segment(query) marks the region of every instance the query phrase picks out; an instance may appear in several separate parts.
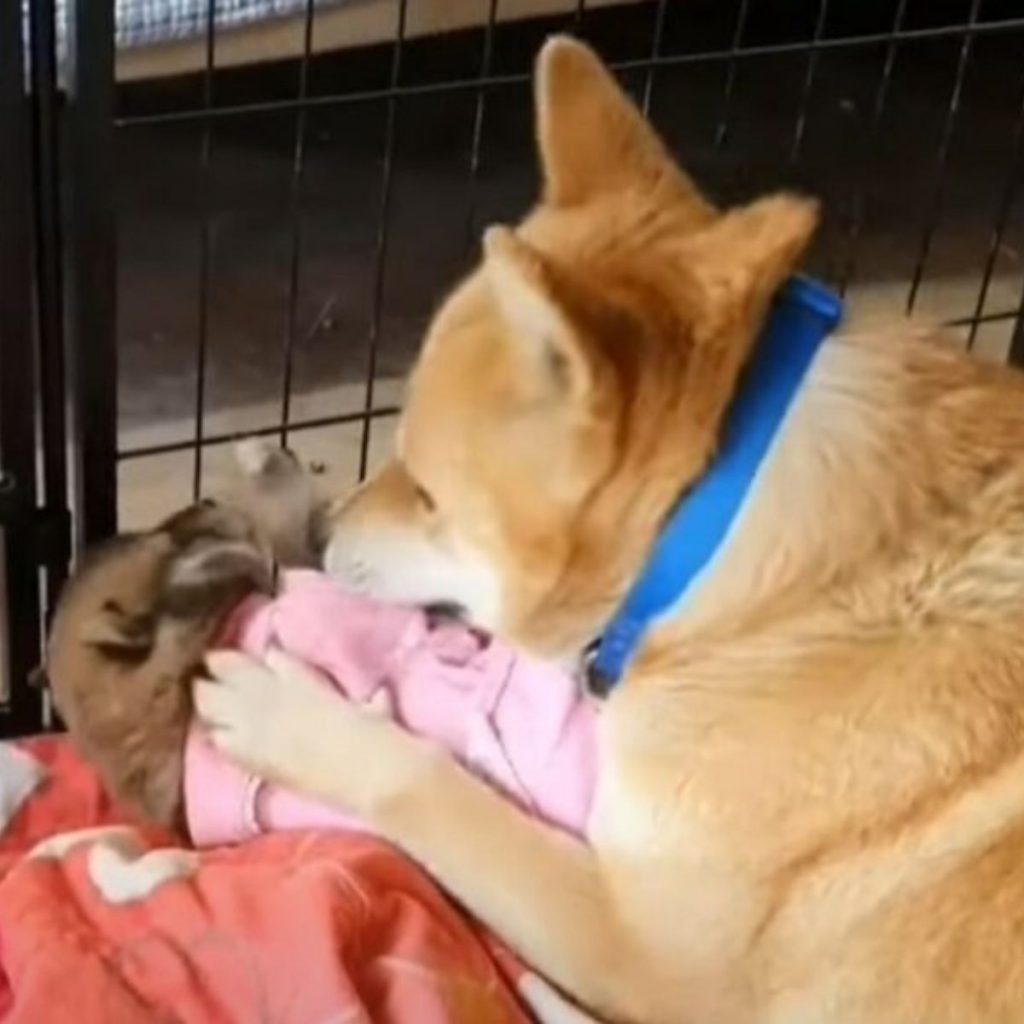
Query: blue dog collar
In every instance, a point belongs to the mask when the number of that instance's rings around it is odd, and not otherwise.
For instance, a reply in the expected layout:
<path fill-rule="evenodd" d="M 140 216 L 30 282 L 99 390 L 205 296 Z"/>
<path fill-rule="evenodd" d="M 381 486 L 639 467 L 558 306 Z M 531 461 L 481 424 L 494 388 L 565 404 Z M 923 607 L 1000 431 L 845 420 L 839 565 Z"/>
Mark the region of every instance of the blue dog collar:
<path fill-rule="evenodd" d="M 842 300 L 819 283 L 799 276 L 790 280 L 777 296 L 726 417 L 719 451 L 712 465 L 676 507 L 656 541 L 644 569 L 603 634 L 588 667 L 589 682 L 595 693 L 606 693 L 619 682 L 651 624 L 684 601 L 697 578 L 720 549 L 738 515 L 760 467 L 820 345 L 842 318 Z"/>

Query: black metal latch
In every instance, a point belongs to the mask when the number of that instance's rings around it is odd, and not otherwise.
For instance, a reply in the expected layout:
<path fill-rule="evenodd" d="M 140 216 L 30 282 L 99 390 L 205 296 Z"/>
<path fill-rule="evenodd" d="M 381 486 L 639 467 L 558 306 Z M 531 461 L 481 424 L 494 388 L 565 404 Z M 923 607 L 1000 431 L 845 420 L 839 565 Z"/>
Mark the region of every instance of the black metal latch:
<path fill-rule="evenodd" d="M 8 543 L 30 543 L 36 561 L 43 565 L 65 563 L 69 560 L 71 551 L 71 517 L 67 508 L 51 506 L 38 507 L 25 501 L 16 479 L 10 474 L 0 470 L 0 526 L 8 530 L 19 531 L 17 538 L 8 538 Z"/>

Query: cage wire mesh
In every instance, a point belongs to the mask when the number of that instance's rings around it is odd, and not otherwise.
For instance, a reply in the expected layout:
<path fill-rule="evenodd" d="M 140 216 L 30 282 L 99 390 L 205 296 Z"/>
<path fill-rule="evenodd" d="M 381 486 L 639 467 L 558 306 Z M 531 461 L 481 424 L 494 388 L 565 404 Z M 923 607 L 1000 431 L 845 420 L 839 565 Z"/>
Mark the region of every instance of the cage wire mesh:
<path fill-rule="evenodd" d="M 1021 325 L 1024 230 L 1020 191 L 1024 129 L 1024 4 L 1005 0 L 763 0 L 546 4 L 544 16 L 526 18 L 517 0 L 480 0 L 474 25 L 440 35 L 422 35 L 418 0 L 375 0 L 391 27 L 388 42 L 318 53 L 317 24 L 326 7 L 309 0 L 293 19 L 299 56 L 247 68 L 219 66 L 223 29 L 215 0 L 203 0 L 202 67 L 177 79 L 127 85 L 118 92 L 114 165 L 120 221 L 118 486 L 121 523 L 130 526 L 220 484 L 232 439 L 248 433 L 280 437 L 342 486 L 363 476 L 386 448 L 405 373 L 437 297 L 471 264 L 482 225 L 516 219 L 535 192 L 529 73 L 535 49 L 551 31 L 571 31 L 594 42 L 697 180 L 723 203 L 779 187 L 800 187 L 822 197 L 826 216 L 809 268 L 840 289 L 854 308 L 920 312 L 952 323 L 981 358 L 1024 357 Z"/>

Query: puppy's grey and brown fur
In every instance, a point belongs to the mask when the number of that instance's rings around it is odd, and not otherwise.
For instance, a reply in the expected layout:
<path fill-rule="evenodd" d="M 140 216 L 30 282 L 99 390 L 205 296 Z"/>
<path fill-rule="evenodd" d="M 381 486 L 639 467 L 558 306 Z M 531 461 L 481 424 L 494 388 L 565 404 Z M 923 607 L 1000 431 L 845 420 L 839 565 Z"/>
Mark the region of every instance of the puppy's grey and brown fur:
<path fill-rule="evenodd" d="M 45 672 L 58 710 L 79 750 L 97 767 L 111 795 L 147 820 L 178 832 L 184 832 L 182 773 L 184 743 L 193 716 L 191 681 L 201 669 L 204 654 L 230 611 L 250 593 L 273 593 L 276 564 L 311 564 L 316 503 L 311 483 L 293 456 L 284 450 L 250 446 L 240 453 L 246 483 L 230 505 L 205 501 L 182 510 L 150 531 L 119 535 L 88 554 L 66 586 L 58 606 L 48 644 Z"/>

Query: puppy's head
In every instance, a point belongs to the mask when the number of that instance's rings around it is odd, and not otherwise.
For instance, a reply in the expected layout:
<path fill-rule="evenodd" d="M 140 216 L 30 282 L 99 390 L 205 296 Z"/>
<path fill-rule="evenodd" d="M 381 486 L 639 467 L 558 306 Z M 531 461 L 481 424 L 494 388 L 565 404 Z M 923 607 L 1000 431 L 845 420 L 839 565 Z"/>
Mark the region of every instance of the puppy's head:
<path fill-rule="evenodd" d="M 263 439 L 251 438 L 240 443 L 235 449 L 236 461 L 241 472 L 241 479 L 233 495 L 234 502 L 255 521 L 270 545 L 279 564 L 288 567 L 315 567 L 319 565 L 324 542 L 323 529 L 324 504 L 312 476 L 293 452 Z"/>
<path fill-rule="evenodd" d="M 723 213 L 715 209 L 675 165 L 649 126 L 591 51 L 565 38 L 545 45 L 535 73 L 537 131 L 544 184 L 541 202 L 517 228 L 487 231 L 481 265 L 449 298 L 434 320 L 412 378 L 394 456 L 375 478 L 332 510 L 325 565 L 332 574 L 379 597 L 461 606 L 472 619 L 542 654 L 560 655 L 575 652 L 602 628 L 634 577 L 664 517 L 679 494 L 702 472 L 714 449 L 722 416 L 774 292 L 793 268 L 816 224 L 814 203 L 781 194 Z"/>
<path fill-rule="evenodd" d="M 147 653 L 153 618 L 190 619 L 216 608 L 228 607 L 249 591 L 271 589 L 274 560 L 268 543 L 245 513 L 211 501 L 203 501 L 174 514 L 151 531 L 119 535 L 87 553 L 62 593 L 51 632 L 51 652 L 72 634 L 76 642 L 109 658 L 129 664 Z"/>
<path fill-rule="evenodd" d="M 111 792 L 149 819 L 173 828 L 181 825 L 181 764 L 184 741 L 192 716 L 190 685 L 206 648 L 228 612 L 250 593 L 273 589 L 273 561 L 269 545 L 248 515 L 229 507 L 205 501 L 176 514 L 152 531 L 119 536 L 89 553 L 64 589 L 51 627 L 45 670 L 56 706 L 79 748 L 96 764 Z"/>

